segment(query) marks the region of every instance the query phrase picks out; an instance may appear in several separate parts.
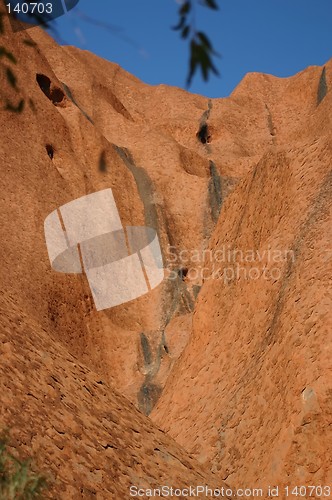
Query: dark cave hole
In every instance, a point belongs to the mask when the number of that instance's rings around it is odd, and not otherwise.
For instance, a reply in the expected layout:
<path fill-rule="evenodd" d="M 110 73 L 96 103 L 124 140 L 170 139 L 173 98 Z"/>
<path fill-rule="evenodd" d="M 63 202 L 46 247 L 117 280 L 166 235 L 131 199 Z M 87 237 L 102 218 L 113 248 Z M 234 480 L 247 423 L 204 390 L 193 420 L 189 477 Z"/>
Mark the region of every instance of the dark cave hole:
<path fill-rule="evenodd" d="M 210 142 L 211 138 L 209 134 L 208 125 L 205 123 L 201 125 L 199 130 L 196 135 L 202 144 L 205 144 Z"/>
<path fill-rule="evenodd" d="M 180 268 L 178 271 L 178 275 L 180 279 L 184 280 L 188 274 L 188 268 Z"/>
<path fill-rule="evenodd" d="M 36 76 L 36 80 L 39 86 L 42 91 L 51 102 L 56 106 L 64 101 L 65 97 L 65 95 L 63 91 L 58 87 L 53 87 L 50 78 L 45 75 L 41 74 L 37 74 Z"/>
<path fill-rule="evenodd" d="M 36 80 L 39 86 L 43 92 L 47 97 L 49 97 L 51 84 L 51 80 L 46 76 L 42 74 L 37 74 L 36 76 Z"/>
<path fill-rule="evenodd" d="M 48 144 L 46 146 L 46 150 L 48 155 L 51 160 L 53 160 L 54 156 L 54 149 L 52 145 Z"/>

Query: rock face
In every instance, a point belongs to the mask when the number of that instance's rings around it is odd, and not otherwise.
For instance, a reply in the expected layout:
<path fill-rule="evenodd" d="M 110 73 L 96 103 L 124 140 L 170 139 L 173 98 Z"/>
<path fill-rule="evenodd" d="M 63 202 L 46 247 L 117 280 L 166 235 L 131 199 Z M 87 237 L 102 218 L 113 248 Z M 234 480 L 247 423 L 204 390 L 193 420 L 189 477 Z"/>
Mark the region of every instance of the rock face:
<path fill-rule="evenodd" d="M 44 472 L 51 486 L 51 498 L 86 499 L 92 498 L 115 499 L 129 498 L 131 486 L 132 493 L 166 486 L 184 490 L 189 486 L 195 487 L 205 485 L 213 489 L 227 487 L 224 483 L 202 469 L 199 464 L 135 408 L 129 401 L 69 354 L 67 350 L 49 336 L 39 325 L 17 307 L 14 300 L 4 294 L 1 297 L 1 350 L 0 380 L 1 400 L 0 417 L 1 427 L 12 427 L 10 444 L 13 452 L 24 458 L 33 452 L 35 467 Z M 151 498 L 147 493 L 140 498 Z M 189 498 L 188 494 L 179 498 Z"/>
<path fill-rule="evenodd" d="M 188 450 L 234 486 L 244 484 L 251 487 L 272 485 L 330 484 L 331 480 L 331 460 L 327 453 L 332 445 L 331 423 L 332 413 L 331 397 L 332 257 L 332 248 L 331 94 L 316 100 L 322 68 L 310 68 L 303 73 L 285 81 L 259 75 L 248 76 L 229 99 L 240 103 L 255 90 L 256 107 L 262 110 L 265 102 L 271 126 L 271 144 L 225 202 L 205 256 L 205 280 L 196 305 L 193 320 L 193 333 L 152 415 L 152 419 Z M 330 87 L 332 65 L 328 63 L 325 71 Z"/>
<path fill-rule="evenodd" d="M 75 355 L 114 384 L 146 413 L 150 412 L 180 351 L 177 344 L 174 351 L 167 348 L 167 331 L 172 330 L 184 346 L 189 335 L 192 311 L 201 282 L 185 282 L 182 270 L 172 264 L 180 250 L 204 249 L 216 222 L 223 200 L 238 180 L 235 174 L 235 159 L 231 154 L 221 176 L 218 155 L 211 152 L 209 144 L 202 144 L 197 136 L 202 124 L 208 121 L 212 105 L 207 99 L 163 86 L 153 88 L 143 84 L 117 66 L 74 48 L 61 48 L 41 30 L 31 29 L 5 37 L 6 45 L 18 60 L 17 71 L 20 96 L 9 86 L 4 74 L 1 75 L 5 98 L 12 99 L 15 105 L 23 94 L 26 105 L 22 115 L 3 113 L 1 118 L 6 121 L 1 142 L 1 159 L 5 175 L 1 179 L 3 192 L 1 222 L 8 237 L 2 249 L 4 257 L 1 278 L 5 288 L 13 293 L 24 308 Z M 148 226 L 157 230 L 162 247 L 165 264 L 169 263 L 173 278 L 151 293 L 133 302 L 96 314 L 86 281 L 82 276 L 54 273 L 49 264 L 42 228 L 45 218 L 60 206 L 82 196 L 106 188 L 112 188 L 123 225 Z M 179 315 L 189 317 L 180 323 L 187 326 L 180 331 L 177 327 Z M 237 166 L 240 175 L 250 167 L 247 158 L 242 167 Z M 143 344 L 152 354 L 148 363 Z"/>
<path fill-rule="evenodd" d="M 220 486 L 224 478 L 233 487 L 329 483 L 332 468 L 325 450 L 331 448 L 331 307 L 331 108 L 332 64 L 310 68 L 288 80 L 260 74 L 248 74 L 229 98 L 210 100 L 175 88 L 147 86 L 114 64 L 72 47 L 60 47 L 38 28 L 12 34 L 7 22 L 1 44 L 15 56 L 17 81 L 17 90 L 10 85 L 1 66 L 2 101 L 17 104 L 22 96 L 26 106 L 21 114 L 0 110 L 1 130 L 0 146 L 1 178 L 0 224 L 4 235 L 0 251 L 2 360 L 0 426 L 13 426 L 17 448 L 31 449 L 58 479 L 53 493 L 66 492 L 66 498 L 124 498 L 135 481 L 152 486 L 169 483 L 178 486 L 200 482 Z M 82 196 L 111 187 L 124 226 L 150 226 L 158 232 L 167 274 L 164 283 L 147 295 L 117 307 L 97 312 L 85 276 L 53 272 L 49 262 L 43 232 L 44 219 L 59 207 Z M 143 414 L 150 415 L 154 423 L 172 437 L 166 436 Z M 203 463 L 203 469 L 188 453 Z M 8 383 L 9 372 L 16 376 Z"/>

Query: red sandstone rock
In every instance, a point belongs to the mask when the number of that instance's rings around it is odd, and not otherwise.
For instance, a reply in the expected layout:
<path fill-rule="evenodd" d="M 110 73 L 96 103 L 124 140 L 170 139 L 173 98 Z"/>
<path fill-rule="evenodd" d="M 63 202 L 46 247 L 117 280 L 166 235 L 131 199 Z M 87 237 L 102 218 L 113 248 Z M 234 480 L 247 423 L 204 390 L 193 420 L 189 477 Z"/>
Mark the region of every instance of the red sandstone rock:
<path fill-rule="evenodd" d="M 248 74 L 229 98 L 208 100 L 176 88 L 147 86 L 116 65 L 73 47 L 60 47 L 39 28 L 8 35 L 1 42 L 16 55 L 19 93 L 10 88 L 4 74 L 0 73 L 3 98 L 18 99 L 22 94 L 27 104 L 22 114 L 0 111 L 1 133 L 0 143 L 1 179 L 0 222 L 3 231 L 0 280 L 3 292 L 1 326 L 2 344 L 0 424 L 13 426 L 17 450 L 36 454 L 38 463 L 58 477 L 54 492 L 65 491 L 68 498 L 90 498 L 95 490 L 98 498 L 125 498 L 130 484 L 139 480 L 154 486 L 164 481 L 180 485 L 196 481 L 216 484 L 225 478 L 233 487 L 331 483 L 331 465 L 328 451 L 331 447 L 331 238 L 331 92 L 318 105 L 317 96 L 322 67 L 312 67 L 289 79 L 257 74 Z M 132 302 L 108 310 L 96 312 L 85 276 L 54 273 L 49 262 L 43 234 L 44 219 L 56 208 L 80 196 L 111 187 L 124 225 L 153 226 L 158 232 L 168 270 L 177 279 L 167 280 L 153 292 Z M 237 267 L 224 256 L 213 268 L 209 252 L 237 251 L 241 266 L 239 278 L 230 276 Z M 144 413 L 149 413 L 160 397 L 151 419 L 205 466 L 205 471 L 124 398 L 128 398 Z M 282 252 L 283 258 L 275 261 L 265 254 L 261 261 L 245 262 L 247 252 Z M 253 268 L 266 266 L 273 278 L 246 279 Z M 332 87 L 330 62 L 326 67 L 328 89 Z M 220 279 L 208 279 L 210 272 L 218 270 Z M 205 254 L 205 262 L 187 256 Z M 25 45 L 24 40 L 35 41 L 36 47 Z M 116 416 L 117 424 L 108 418 L 110 412 Z"/>
<path fill-rule="evenodd" d="M 169 380 L 151 418 L 190 452 L 234 487 L 280 485 L 330 485 L 332 469 L 329 451 L 332 447 L 331 422 L 331 330 L 332 322 L 331 271 L 332 214 L 331 207 L 332 180 L 331 165 L 331 93 L 317 107 L 317 88 L 322 68 L 310 68 L 303 73 L 285 81 L 259 75 L 246 78 L 229 99 L 245 99 L 244 93 L 254 92 L 257 102 L 268 99 L 275 132 L 273 141 L 250 172 L 245 176 L 225 202 L 209 246 L 217 261 L 207 257 L 205 263 L 209 277 L 218 270 L 217 279 L 206 279 L 195 307 L 192 336 Z M 328 83 L 331 87 L 331 62 L 327 66 Z M 260 254 L 252 261 L 252 252 Z"/>

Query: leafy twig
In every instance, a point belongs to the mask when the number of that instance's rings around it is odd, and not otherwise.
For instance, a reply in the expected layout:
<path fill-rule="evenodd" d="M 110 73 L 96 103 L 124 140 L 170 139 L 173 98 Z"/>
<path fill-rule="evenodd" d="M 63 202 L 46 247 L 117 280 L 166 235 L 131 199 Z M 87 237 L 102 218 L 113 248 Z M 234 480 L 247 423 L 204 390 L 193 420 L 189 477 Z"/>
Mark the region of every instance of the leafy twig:
<path fill-rule="evenodd" d="M 213 61 L 213 57 L 219 57 L 219 54 L 215 51 L 209 38 L 205 33 L 196 29 L 195 14 L 196 0 L 185 0 L 183 4 L 180 7 L 178 12 L 179 16 L 179 22 L 173 29 L 180 32 L 181 38 L 189 40 L 190 55 L 188 75 L 187 78 L 187 88 L 191 85 L 194 76 L 198 68 L 200 68 L 204 81 L 207 81 L 211 72 L 216 75 L 220 75 Z M 213 10 L 218 10 L 218 6 L 215 0 L 199 0 L 199 4 Z"/>

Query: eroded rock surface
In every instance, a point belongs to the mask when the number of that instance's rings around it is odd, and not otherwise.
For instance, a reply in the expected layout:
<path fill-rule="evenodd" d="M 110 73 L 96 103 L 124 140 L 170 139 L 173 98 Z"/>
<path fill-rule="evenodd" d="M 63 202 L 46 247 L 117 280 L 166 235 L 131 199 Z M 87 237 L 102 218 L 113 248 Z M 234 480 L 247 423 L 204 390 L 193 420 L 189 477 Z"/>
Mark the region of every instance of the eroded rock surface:
<path fill-rule="evenodd" d="M 234 487 L 297 484 L 321 484 L 331 482 L 331 342 L 331 92 L 331 61 L 324 67 L 311 67 L 291 78 L 281 79 L 268 75 L 248 74 L 228 99 L 207 99 L 176 88 L 147 86 L 116 65 L 73 47 L 60 47 L 39 28 L 13 34 L 6 31 L 1 43 L 15 55 L 18 92 L 9 85 L 4 72 L 0 72 L 2 98 L 16 102 L 22 95 L 26 104 L 23 113 L 0 112 L 1 128 L 0 148 L 1 174 L 0 222 L 4 236 L 0 250 L 2 299 L 1 336 L 1 426 L 12 425 L 16 441 L 11 445 L 28 454 L 30 447 L 41 464 L 56 476 L 55 495 L 65 487 L 67 498 L 125 498 L 130 483 L 139 480 L 151 485 L 200 481 L 213 485 L 225 479 Z M 158 233 L 168 278 L 150 294 L 112 309 L 96 312 L 85 276 L 54 273 L 49 263 L 43 232 L 44 219 L 57 208 L 77 198 L 107 188 L 112 188 L 123 225 L 153 227 Z M 142 413 L 150 416 L 171 438 L 160 432 Z M 204 469 L 188 455 L 198 458 Z"/>
<path fill-rule="evenodd" d="M 331 94 L 316 102 L 322 68 L 310 68 L 303 73 L 285 81 L 259 75 L 248 76 L 233 93 L 230 99 L 245 99 L 244 93 L 256 92 L 256 99 L 267 100 L 274 125 L 270 145 L 255 166 L 241 181 L 226 201 L 209 245 L 210 254 L 205 254 L 206 279 L 200 292 L 193 316 L 193 331 L 190 341 L 169 380 L 167 386 L 152 415 L 152 419 L 189 451 L 235 486 L 245 484 L 249 486 L 330 484 L 331 480 L 331 460 L 328 451 L 332 445 L 331 420 L 332 416 L 331 395 L 332 260 L 331 255 L 332 232 L 331 109 Z M 330 83 L 332 66 L 330 62 L 325 69 Z"/>

